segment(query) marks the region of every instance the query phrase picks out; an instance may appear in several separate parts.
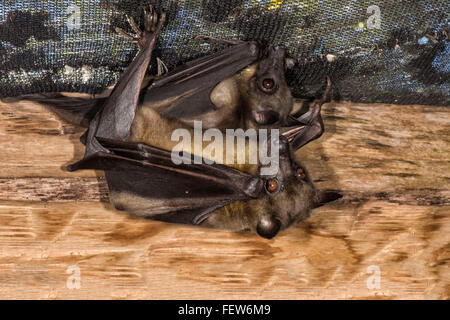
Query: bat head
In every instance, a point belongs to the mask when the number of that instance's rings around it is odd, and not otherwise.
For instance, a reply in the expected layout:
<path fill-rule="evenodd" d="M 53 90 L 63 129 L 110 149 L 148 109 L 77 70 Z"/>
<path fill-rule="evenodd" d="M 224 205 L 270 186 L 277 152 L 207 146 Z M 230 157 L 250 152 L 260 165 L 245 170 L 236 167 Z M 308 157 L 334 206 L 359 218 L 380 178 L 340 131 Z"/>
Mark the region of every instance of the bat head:
<path fill-rule="evenodd" d="M 256 69 L 252 75 L 248 80 L 247 87 L 245 91 L 245 119 L 247 119 L 247 127 L 252 128 L 273 127 L 284 123 L 293 108 L 293 99 L 285 78 L 285 71 L 289 64 L 286 62 L 285 49 L 277 46 L 269 46 L 264 52 L 262 57 L 256 65 Z"/>
<path fill-rule="evenodd" d="M 307 171 L 295 158 L 294 149 L 285 137 L 281 136 L 279 148 L 279 160 L 277 173 L 273 175 L 261 176 L 265 182 L 265 195 L 259 199 L 254 209 L 257 211 L 258 222 L 257 220 L 256 230 L 259 235 L 266 238 L 272 238 L 280 231 L 307 218 L 313 208 L 318 207 L 324 204 L 338 199 L 342 197 L 340 194 L 330 191 L 326 192 L 320 192 L 315 189 L 311 179 Z"/>

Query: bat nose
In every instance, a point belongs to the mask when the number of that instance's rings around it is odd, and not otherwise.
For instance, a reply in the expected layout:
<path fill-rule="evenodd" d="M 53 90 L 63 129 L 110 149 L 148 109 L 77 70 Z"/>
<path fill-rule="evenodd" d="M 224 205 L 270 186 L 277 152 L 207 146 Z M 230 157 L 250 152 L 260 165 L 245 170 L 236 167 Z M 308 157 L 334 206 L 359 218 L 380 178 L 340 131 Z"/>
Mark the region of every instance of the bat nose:
<path fill-rule="evenodd" d="M 256 230 L 258 234 L 262 237 L 269 239 L 273 238 L 276 234 L 277 235 L 281 228 L 281 223 L 278 219 L 271 216 L 264 216 L 259 219 Z"/>
<path fill-rule="evenodd" d="M 256 111 L 253 113 L 253 117 L 255 122 L 260 125 L 269 125 L 276 124 L 280 119 L 280 115 L 278 112 L 271 110 L 267 110 L 269 111 Z"/>

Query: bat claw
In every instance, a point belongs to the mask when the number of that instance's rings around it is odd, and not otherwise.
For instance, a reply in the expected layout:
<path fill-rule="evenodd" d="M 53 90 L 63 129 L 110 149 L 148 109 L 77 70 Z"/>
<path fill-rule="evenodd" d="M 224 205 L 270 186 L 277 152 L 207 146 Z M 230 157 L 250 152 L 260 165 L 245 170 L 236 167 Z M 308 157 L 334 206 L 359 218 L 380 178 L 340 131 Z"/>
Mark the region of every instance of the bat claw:
<path fill-rule="evenodd" d="M 126 15 L 127 20 L 133 30 L 137 35 L 141 35 L 142 33 L 142 32 L 139 28 L 134 19 L 130 16 Z"/>
<path fill-rule="evenodd" d="M 117 33 L 130 40 L 135 42 L 138 41 L 138 38 L 133 35 L 128 33 L 119 27 L 116 27 L 115 30 Z"/>
<path fill-rule="evenodd" d="M 116 32 L 121 35 L 129 39 L 134 42 L 136 42 L 140 50 L 144 48 L 149 38 L 154 37 L 160 32 L 165 21 L 166 15 L 163 11 L 159 16 L 152 5 L 150 5 L 148 9 L 144 9 L 144 28 L 142 31 L 139 27 L 133 17 L 126 15 L 126 18 L 131 28 L 135 34 L 131 34 L 118 27 L 115 28 Z"/>
<path fill-rule="evenodd" d="M 149 6 L 149 9 L 145 8 L 144 10 L 145 22 L 144 21 L 145 26 L 145 30 L 148 32 L 154 32 L 155 30 L 155 23 L 156 23 L 158 18 L 157 14 L 154 9 L 153 6 Z"/>

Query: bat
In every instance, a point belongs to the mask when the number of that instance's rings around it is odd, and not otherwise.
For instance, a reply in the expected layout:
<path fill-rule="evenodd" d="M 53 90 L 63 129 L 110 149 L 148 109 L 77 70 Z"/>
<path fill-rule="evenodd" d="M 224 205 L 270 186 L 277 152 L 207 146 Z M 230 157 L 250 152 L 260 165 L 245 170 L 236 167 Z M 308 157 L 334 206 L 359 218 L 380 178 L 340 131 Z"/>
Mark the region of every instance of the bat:
<path fill-rule="evenodd" d="M 286 124 L 287 119 L 293 108 L 294 100 L 285 79 L 285 70 L 293 64 L 286 56 L 284 47 L 275 46 L 263 47 L 259 42 L 229 41 L 209 38 L 201 36 L 196 38 L 206 41 L 223 42 L 233 45 L 218 53 L 197 59 L 179 67 L 151 84 L 144 92 L 142 102 L 143 106 L 155 108 L 159 113 L 168 118 L 175 118 L 191 125 L 193 120 L 201 120 L 206 128 L 248 128 L 276 126 Z"/>
<path fill-rule="evenodd" d="M 194 142 L 190 155 L 194 163 L 175 164 L 172 157 L 176 142 L 169 139 L 175 129 L 183 129 L 194 134 L 191 122 L 202 120 L 207 124 L 205 128 L 218 124 L 227 125 L 220 110 L 228 107 L 213 105 L 215 89 L 245 67 L 240 73 L 254 72 L 252 77 L 265 68 L 259 67 L 260 48 L 255 42 L 238 43 L 218 54 L 201 59 L 161 78 L 143 90 L 143 83 L 157 37 L 165 20 L 164 12 L 159 17 L 151 7 L 145 14 L 145 30 L 140 30 L 131 18 L 130 23 L 136 35 L 126 35 L 138 43 L 140 51 L 116 84 L 109 97 L 100 99 L 78 100 L 78 106 L 90 112 L 80 112 L 71 99 L 64 112 L 78 114 L 78 122 L 88 122 L 89 126 L 83 140 L 86 147 L 84 159 L 68 167 L 69 171 L 84 169 L 104 170 L 109 189 L 110 199 L 117 209 L 150 219 L 240 231 L 254 231 L 264 238 L 272 238 L 280 231 L 308 217 L 312 209 L 340 198 L 339 194 L 332 191 L 320 192 L 315 189 L 307 171 L 295 158 L 294 152 L 306 144 L 320 137 L 324 129 L 320 114 L 321 105 L 328 100 L 331 86 L 329 81 L 323 97 L 314 102 L 309 112 L 297 117 L 289 114 L 292 106 L 288 106 L 289 111 L 281 111 L 284 105 L 274 111 L 270 103 L 262 107 L 250 107 L 245 103 L 229 108 L 233 113 L 240 114 L 230 126 L 248 128 L 277 127 L 279 135 L 269 136 L 269 150 L 277 152 L 276 170 L 270 173 L 264 173 L 265 166 L 259 157 L 256 163 L 248 163 L 249 149 L 263 139 L 249 141 L 243 150 L 233 150 L 245 154 L 246 162 L 238 164 L 195 163 L 196 149 Z M 278 119 L 274 122 L 265 121 L 273 116 L 265 113 L 271 111 L 278 112 Z M 53 102 L 61 102 L 61 97 L 55 94 Z M 258 66 L 248 68 L 254 61 L 259 61 Z M 272 75 L 276 73 L 269 68 L 265 71 Z M 279 49 L 271 48 L 273 52 L 283 53 Z M 200 154 L 205 150 L 201 141 Z M 274 69 L 285 67 L 284 62 Z M 292 100 L 289 91 L 287 101 Z M 274 66 L 273 58 L 269 65 Z M 265 73 L 261 78 L 264 83 Z"/>
<path fill-rule="evenodd" d="M 279 46 L 266 46 L 254 41 L 228 41 L 200 36 L 196 38 L 201 41 L 228 43 L 230 47 L 211 55 L 191 61 L 156 79 L 148 85 L 142 85 L 139 98 L 139 108 L 153 108 L 166 118 L 176 119 L 191 126 L 195 120 L 201 120 L 204 128 L 270 128 L 286 124 L 295 103 L 285 78 L 285 70 L 293 66 L 293 60 L 286 57 L 285 49 Z M 106 97 L 90 99 L 68 97 L 58 93 L 54 94 L 39 94 L 25 95 L 19 98 L 43 103 L 64 119 L 77 125 L 88 126 L 93 117 L 102 107 L 106 101 Z M 116 28 L 119 33 L 129 38 L 134 38 L 121 29 Z M 151 82 L 147 78 L 143 83 Z M 134 30 L 136 25 L 133 20 Z"/>
<path fill-rule="evenodd" d="M 245 230 L 256 231 L 261 237 L 272 238 L 281 230 L 307 217 L 313 208 L 337 199 L 341 195 L 331 192 L 317 193 L 305 168 L 295 160 L 293 152 L 307 143 L 319 137 L 323 131 L 323 124 L 320 117 L 320 109 L 329 94 L 329 89 L 322 99 L 315 102 L 311 111 L 298 118 L 286 117 L 285 125 L 279 128 L 279 136 L 277 170 L 272 174 L 262 174 L 262 165 L 260 160 L 255 164 L 246 163 L 238 165 L 210 164 L 174 164 L 171 151 L 176 143 L 169 138 L 174 130 L 181 128 L 193 131 L 191 127 L 182 121 L 186 115 L 167 114 L 168 110 L 162 112 L 153 107 L 139 105 L 142 84 L 151 56 L 157 34 L 162 26 L 164 15 L 158 19 L 153 11 L 147 15 L 145 31 L 135 30 L 139 35 L 138 41 L 141 50 L 117 83 L 110 95 L 90 123 L 86 138 L 86 151 L 83 159 L 69 167 L 71 171 L 83 169 L 97 169 L 104 170 L 109 187 L 111 200 L 116 208 L 144 217 L 162 221 L 189 224 L 240 231 Z M 245 43 L 239 50 L 239 59 L 244 59 L 243 54 L 253 56 L 253 43 Z M 177 85 L 180 81 L 169 76 L 165 81 Z M 177 108 L 189 109 L 188 105 L 176 104 Z M 195 158 L 195 146 L 191 156 Z M 155 88 L 164 86 L 160 83 Z"/>

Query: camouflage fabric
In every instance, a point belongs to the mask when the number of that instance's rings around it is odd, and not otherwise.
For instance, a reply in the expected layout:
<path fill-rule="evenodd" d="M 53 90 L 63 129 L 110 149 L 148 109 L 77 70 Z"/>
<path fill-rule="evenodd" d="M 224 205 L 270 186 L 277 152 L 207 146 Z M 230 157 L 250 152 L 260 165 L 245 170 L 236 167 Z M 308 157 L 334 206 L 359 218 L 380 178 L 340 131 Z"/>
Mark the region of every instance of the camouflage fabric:
<path fill-rule="evenodd" d="M 72 91 L 95 93 L 114 83 L 136 54 L 137 46 L 114 32 L 116 26 L 129 30 L 124 14 L 128 14 L 140 20 L 143 6 L 152 3 L 168 13 L 168 21 L 159 39 L 155 56 L 160 58 L 169 68 L 221 48 L 217 46 L 196 42 L 193 37 L 200 34 L 225 39 L 259 40 L 265 43 L 283 45 L 297 64 L 287 76 L 295 96 L 311 98 L 321 93 L 326 75 L 330 75 L 334 85 L 335 98 L 357 102 L 376 102 L 406 104 L 450 105 L 449 13 L 450 2 L 441 0 L 421 1 L 310 0 L 304 1 L 284 0 L 178 0 L 156 1 L 118 0 L 0 0 L 0 97 L 39 92 Z M 157 70 L 153 61 L 151 70 Z"/>

